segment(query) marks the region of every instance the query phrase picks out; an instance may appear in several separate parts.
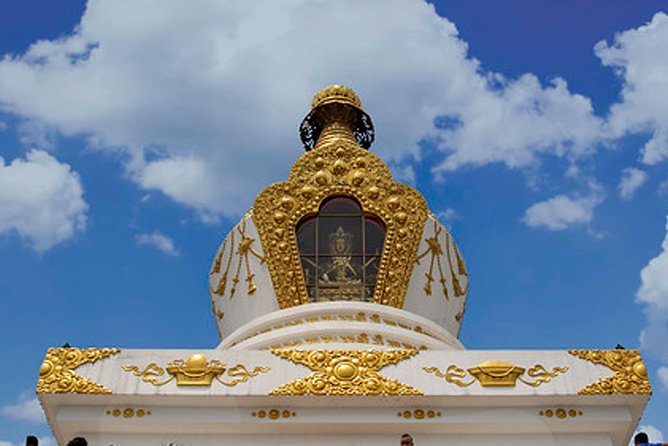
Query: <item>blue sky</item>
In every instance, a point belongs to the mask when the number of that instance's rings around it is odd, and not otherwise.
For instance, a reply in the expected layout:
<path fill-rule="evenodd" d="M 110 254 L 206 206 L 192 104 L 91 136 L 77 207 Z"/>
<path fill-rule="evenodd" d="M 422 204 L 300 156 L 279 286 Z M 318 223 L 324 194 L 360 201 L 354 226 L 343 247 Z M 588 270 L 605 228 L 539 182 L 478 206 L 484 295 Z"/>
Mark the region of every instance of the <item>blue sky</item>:
<path fill-rule="evenodd" d="M 19 444 L 28 432 L 49 437 L 32 395 L 44 349 L 67 342 L 77 346 L 115 346 L 127 348 L 211 348 L 218 344 L 209 302 L 206 273 L 220 241 L 265 185 L 285 178 L 293 161 L 302 153 L 296 131 L 315 91 L 331 83 L 345 83 L 357 91 L 378 130 L 372 150 L 389 162 L 395 176 L 418 187 L 459 244 L 470 272 L 471 286 L 461 340 L 470 349 L 546 349 L 640 347 L 655 391 L 642 423 L 668 435 L 668 242 L 666 238 L 668 195 L 668 4 L 656 1 L 452 1 L 427 4 L 417 1 L 322 2 L 199 2 L 114 1 L 62 2 L 1 0 L 0 5 L 0 249 L 1 354 L 5 359 L 0 388 L 0 446 Z"/>

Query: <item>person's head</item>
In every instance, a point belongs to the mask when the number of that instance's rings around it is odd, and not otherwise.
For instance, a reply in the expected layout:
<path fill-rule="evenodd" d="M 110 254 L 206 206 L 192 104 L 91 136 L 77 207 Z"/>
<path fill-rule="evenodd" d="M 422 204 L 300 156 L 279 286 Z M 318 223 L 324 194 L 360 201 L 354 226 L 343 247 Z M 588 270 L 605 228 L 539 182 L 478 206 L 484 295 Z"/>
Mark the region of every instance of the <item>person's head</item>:
<path fill-rule="evenodd" d="M 31 435 L 26 437 L 26 441 L 25 445 L 28 446 L 38 446 L 38 441 L 37 437 Z"/>
<path fill-rule="evenodd" d="M 400 446 L 413 446 L 413 441 L 412 436 L 406 433 L 401 436 Z"/>
<path fill-rule="evenodd" d="M 67 446 L 88 446 L 87 440 L 84 438 L 80 437 L 76 437 L 74 438 L 68 442 Z"/>
<path fill-rule="evenodd" d="M 649 439 L 647 434 L 643 432 L 640 432 L 634 436 L 634 445 L 640 445 L 647 444 L 649 443 Z"/>

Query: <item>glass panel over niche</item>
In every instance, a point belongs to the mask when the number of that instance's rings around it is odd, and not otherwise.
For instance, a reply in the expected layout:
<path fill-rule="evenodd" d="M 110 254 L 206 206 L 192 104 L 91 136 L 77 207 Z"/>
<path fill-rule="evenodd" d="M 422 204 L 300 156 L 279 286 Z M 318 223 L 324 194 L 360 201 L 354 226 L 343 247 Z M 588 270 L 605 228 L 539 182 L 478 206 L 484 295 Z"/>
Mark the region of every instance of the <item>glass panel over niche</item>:
<path fill-rule="evenodd" d="M 327 199 L 321 206 L 318 215 L 306 217 L 297 225 L 297 239 L 309 298 L 311 302 L 346 300 L 357 301 L 372 301 L 374 292 L 377 274 L 382 253 L 385 234 L 385 226 L 377 217 L 369 215 L 364 215 L 360 206 L 353 198 L 338 196 Z"/>

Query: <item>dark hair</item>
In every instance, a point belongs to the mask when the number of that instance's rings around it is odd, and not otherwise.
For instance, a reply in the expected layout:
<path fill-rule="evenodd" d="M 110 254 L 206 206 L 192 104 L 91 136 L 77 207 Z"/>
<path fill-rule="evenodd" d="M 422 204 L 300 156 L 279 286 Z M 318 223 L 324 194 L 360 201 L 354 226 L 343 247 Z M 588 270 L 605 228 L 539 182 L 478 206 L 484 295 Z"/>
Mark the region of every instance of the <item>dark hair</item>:
<path fill-rule="evenodd" d="M 38 446 L 38 441 L 37 437 L 31 435 L 26 437 L 26 441 L 25 445 L 28 446 Z"/>
<path fill-rule="evenodd" d="M 634 436 L 634 443 L 637 445 L 641 444 L 645 444 L 649 443 L 649 439 L 647 434 L 644 432 L 640 432 Z"/>
<path fill-rule="evenodd" d="M 69 446 L 88 446 L 87 440 L 85 438 L 79 437 L 75 437 L 66 445 Z"/>

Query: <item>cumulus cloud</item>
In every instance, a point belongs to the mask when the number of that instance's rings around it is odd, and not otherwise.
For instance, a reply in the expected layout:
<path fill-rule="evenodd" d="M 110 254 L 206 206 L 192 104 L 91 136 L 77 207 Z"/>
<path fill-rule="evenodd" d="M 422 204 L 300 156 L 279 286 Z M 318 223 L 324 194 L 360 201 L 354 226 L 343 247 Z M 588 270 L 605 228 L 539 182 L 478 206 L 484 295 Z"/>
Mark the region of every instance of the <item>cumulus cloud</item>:
<path fill-rule="evenodd" d="M 646 172 L 642 170 L 634 168 L 625 168 L 622 172 L 622 176 L 618 187 L 621 198 L 625 200 L 631 199 L 637 190 L 645 183 L 648 178 L 648 176 Z"/>
<path fill-rule="evenodd" d="M 668 158 L 668 75 L 668 60 L 665 56 L 668 51 L 668 15 L 662 12 L 657 12 L 648 24 L 617 34 L 613 43 L 599 42 L 594 49 L 604 65 L 612 67 L 623 82 L 621 101 L 612 107 L 608 121 L 609 128 L 614 136 L 620 136 L 630 132 L 649 132 L 652 136 L 642 149 L 641 160 L 647 164 L 655 164 Z"/>
<path fill-rule="evenodd" d="M 657 371 L 657 376 L 661 386 L 663 390 L 668 391 L 668 367 L 665 366 L 661 366 Z"/>
<path fill-rule="evenodd" d="M 136 235 L 136 242 L 140 245 L 146 245 L 151 246 L 160 251 L 166 254 L 174 256 L 178 256 L 179 254 L 172 239 L 157 231 L 152 233 L 142 234 Z"/>
<path fill-rule="evenodd" d="M 534 204 L 526 210 L 523 220 L 528 227 L 543 227 L 553 231 L 560 231 L 576 225 L 582 225 L 590 223 L 593 218 L 593 211 L 605 198 L 600 186 L 592 185 L 589 193 L 585 196 L 571 197 L 561 194 L 544 201 L 540 202 Z"/>
<path fill-rule="evenodd" d="M 0 413 L 4 416 L 20 421 L 26 421 L 31 423 L 38 424 L 45 422 L 43 411 L 36 397 L 32 397 L 25 393 L 20 396 L 17 403 L 4 406 L 0 409 Z"/>
<path fill-rule="evenodd" d="M 0 234 L 16 232 L 36 250 L 41 252 L 72 237 L 76 232 L 85 229 L 87 205 L 83 197 L 83 189 L 78 176 L 69 165 L 60 162 L 44 151 L 33 150 L 27 154 L 25 159 L 16 159 L 7 165 L 0 156 Z"/>
<path fill-rule="evenodd" d="M 668 350 L 664 342 L 668 337 L 668 222 L 667 224 L 667 233 L 661 245 L 661 251 L 657 256 L 650 260 L 640 273 L 641 283 L 636 295 L 637 301 L 646 305 L 645 311 L 647 318 L 647 325 L 642 331 L 640 337 L 641 347 L 664 362 L 668 362 Z"/>
<path fill-rule="evenodd" d="M 438 174 L 464 166 L 499 162 L 514 168 L 537 164 L 544 153 L 576 159 L 591 152 L 602 137 L 602 121 L 593 114 L 590 99 L 570 92 L 565 80 L 557 78 L 544 84 L 531 73 L 513 79 L 482 70 L 451 22 L 437 15 L 432 5 L 416 0 L 371 0 L 367 2 L 311 0 L 244 2 L 208 0 L 193 8 L 181 1 L 90 0 L 79 25 L 70 36 L 56 40 L 35 42 L 25 54 L 4 57 L 0 63 L 0 108 L 30 121 L 33 140 L 45 134 L 38 129 L 56 130 L 64 135 L 85 135 L 93 148 L 124 152 L 130 176 L 141 187 L 160 191 L 176 201 L 193 207 L 205 218 L 217 214 L 237 214 L 245 211 L 263 184 L 284 179 L 293 160 L 302 152 L 296 131 L 314 92 L 331 83 L 344 83 L 356 89 L 373 118 L 378 137 L 374 150 L 404 173 L 410 160 L 420 156 L 418 144 L 424 137 L 434 141 L 443 159 L 434 170 Z"/>
<path fill-rule="evenodd" d="M 645 432 L 648 436 L 651 443 L 663 443 L 663 433 L 657 428 L 652 425 L 640 425 L 635 433 L 641 432 Z"/>

